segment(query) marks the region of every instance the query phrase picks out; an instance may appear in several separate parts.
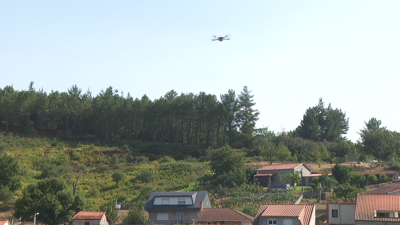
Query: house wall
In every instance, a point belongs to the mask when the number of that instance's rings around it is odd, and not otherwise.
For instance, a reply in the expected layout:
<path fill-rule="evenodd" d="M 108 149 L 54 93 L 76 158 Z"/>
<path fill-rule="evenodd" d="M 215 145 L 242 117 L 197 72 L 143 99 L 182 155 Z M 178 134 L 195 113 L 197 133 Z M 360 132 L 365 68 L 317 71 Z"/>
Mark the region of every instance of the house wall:
<path fill-rule="evenodd" d="M 281 218 L 277 217 L 262 217 L 260 223 L 260 225 L 268 225 L 268 220 L 272 219 L 276 219 L 277 221 L 277 225 L 283 225 L 283 219 L 290 219 L 290 217 Z M 292 217 L 293 221 L 293 225 L 301 225 L 301 223 L 299 219 L 294 217 Z M 315 224 L 316 223 L 312 224 L 315 225 Z M 315 215 L 314 216 L 315 218 Z"/>
<path fill-rule="evenodd" d="M 355 216 L 356 204 L 329 204 L 327 205 L 328 215 L 328 223 L 335 225 L 355 224 Z M 332 217 L 332 210 L 334 210 L 334 209 L 338 210 L 338 217 Z"/>
<path fill-rule="evenodd" d="M 315 206 L 314 204 L 313 210 L 310 221 L 309 225 L 316 225 L 316 217 Z"/>
<path fill-rule="evenodd" d="M 109 221 L 108 223 L 106 216 L 104 215 L 101 220 L 73 220 L 73 225 L 85 225 L 85 222 L 89 222 L 89 225 L 109 225 Z"/>
<path fill-rule="evenodd" d="M 189 223 L 193 223 L 193 220 L 191 219 L 196 219 L 197 217 L 200 213 L 200 211 L 180 211 L 182 212 L 176 211 L 161 211 L 157 212 L 149 212 L 149 219 L 150 223 L 157 224 L 162 224 L 169 225 L 178 224 L 181 222 L 179 221 L 178 220 L 178 215 L 176 214 L 183 214 L 183 218 L 182 223 L 185 224 Z M 158 213 L 164 214 L 168 214 L 168 220 L 157 220 L 157 214 L 160 214 Z"/>
<path fill-rule="evenodd" d="M 203 204 L 203 208 L 212 208 L 211 202 L 209 198 L 208 194 L 207 194 L 204 199 Z"/>

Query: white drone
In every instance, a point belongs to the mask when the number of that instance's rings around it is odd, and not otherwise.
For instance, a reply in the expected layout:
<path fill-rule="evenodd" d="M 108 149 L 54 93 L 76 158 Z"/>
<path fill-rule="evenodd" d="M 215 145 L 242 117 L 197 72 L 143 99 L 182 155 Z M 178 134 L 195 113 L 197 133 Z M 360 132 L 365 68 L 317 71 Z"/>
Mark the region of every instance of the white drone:
<path fill-rule="evenodd" d="M 221 42 L 225 40 L 231 40 L 227 37 L 229 36 L 227 35 L 224 37 L 219 37 L 213 36 L 215 37 L 211 40 L 214 41 L 220 41 Z"/>

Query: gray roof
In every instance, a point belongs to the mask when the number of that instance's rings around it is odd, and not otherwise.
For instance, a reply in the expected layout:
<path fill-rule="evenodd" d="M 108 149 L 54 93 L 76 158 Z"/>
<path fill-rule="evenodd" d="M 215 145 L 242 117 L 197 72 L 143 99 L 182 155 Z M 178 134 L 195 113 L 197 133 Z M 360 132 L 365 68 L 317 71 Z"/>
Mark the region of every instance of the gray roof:
<path fill-rule="evenodd" d="M 208 198 L 208 193 L 206 192 L 200 191 L 202 192 L 152 192 L 150 196 L 145 205 L 145 209 L 148 211 L 199 211 L 200 209 L 200 202 L 203 202 L 203 207 L 206 208 L 211 208 L 206 206 L 205 201 L 209 201 Z M 195 198 L 194 203 L 193 205 L 153 205 L 154 199 L 156 197 L 193 197 Z"/>

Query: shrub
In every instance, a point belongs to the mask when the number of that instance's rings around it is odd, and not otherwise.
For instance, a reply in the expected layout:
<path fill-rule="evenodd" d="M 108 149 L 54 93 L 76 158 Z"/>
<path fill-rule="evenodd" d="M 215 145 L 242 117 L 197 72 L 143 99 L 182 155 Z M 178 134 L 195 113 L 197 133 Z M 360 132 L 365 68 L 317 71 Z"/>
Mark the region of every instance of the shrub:
<path fill-rule="evenodd" d="M 127 216 L 123 219 L 123 223 L 126 224 L 149 224 L 149 222 L 147 218 L 144 213 L 144 208 L 140 206 L 134 205 L 132 209 L 132 210 L 129 211 Z"/>
<path fill-rule="evenodd" d="M 151 169 L 144 168 L 146 169 L 142 169 L 138 175 L 137 174 L 136 179 L 144 183 L 150 182 L 153 178 L 153 173 L 149 170 Z"/>
<path fill-rule="evenodd" d="M 378 181 L 378 179 L 376 175 L 372 174 L 371 174 L 367 176 L 367 180 L 369 184 L 376 184 Z"/>
<path fill-rule="evenodd" d="M 169 156 L 164 156 L 160 158 L 159 161 L 159 162 L 163 163 L 168 162 L 175 162 L 175 159 Z"/>

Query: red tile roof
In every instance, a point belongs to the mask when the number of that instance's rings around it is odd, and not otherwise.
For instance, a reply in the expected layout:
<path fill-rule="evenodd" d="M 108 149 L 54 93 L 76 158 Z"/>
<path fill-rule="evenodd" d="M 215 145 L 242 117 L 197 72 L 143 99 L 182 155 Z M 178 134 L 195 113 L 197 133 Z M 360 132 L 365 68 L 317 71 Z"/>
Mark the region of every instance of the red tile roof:
<path fill-rule="evenodd" d="M 84 211 L 80 211 L 71 219 L 74 220 L 101 220 L 105 214 L 107 220 L 111 221 L 106 214 L 106 212 L 100 212 Z"/>
<path fill-rule="evenodd" d="M 0 220 L 0 225 L 3 225 L 7 223 L 9 221 L 7 220 Z"/>
<path fill-rule="evenodd" d="M 396 191 L 400 191 L 400 183 L 391 183 L 391 184 L 384 186 L 378 188 L 367 192 L 364 194 L 389 194 Z"/>
<path fill-rule="evenodd" d="M 258 171 L 263 170 L 278 170 L 293 169 L 301 165 L 305 166 L 308 170 L 309 170 L 307 166 L 305 164 L 299 163 L 291 163 L 289 164 L 284 164 L 274 165 L 270 165 L 264 166 L 258 169 Z"/>
<path fill-rule="evenodd" d="M 260 207 L 257 213 L 256 218 L 253 223 L 255 225 L 259 225 L 262 217 L 294 217 L 299 218 L 302 225 L 309 225 L 314 209 L 314 205 L 289 205 L 280 204 L 276 205 L 260 205 Z"/>
<path fill-rule="evenodd" d="M 231 208 L 207 208 L 202 211 L 202 213 L 196 218 L 196 222 L 206 221 L 210 222 L 215 221 L 248 221 L 252 222 L 254 219 L 254 217 L 248 215 Z"/>
<path fill-rule="evenodd" d="M 400 208 L 400 195 L 374 195 L 358 194 L 357 199 L 356 205 L 355 220 L 362 221 L 391 221 L 400 222 L 400 218 L 378 218 L 374 217 L 375 211 L 380 212 L 378 211 L 394 212 L 394 211 L 398 212 Z"/>
<path fill-rule="evenodd" d="M 392 171 L 366 171 L 364 172 L 360 171 L 356 171 L 351 173 L 357 174 L 361 174 L 368 175 L 372 174 L 379 175 L 379 174 L 394 175 L 398 174 L 398 172 Z"/>

